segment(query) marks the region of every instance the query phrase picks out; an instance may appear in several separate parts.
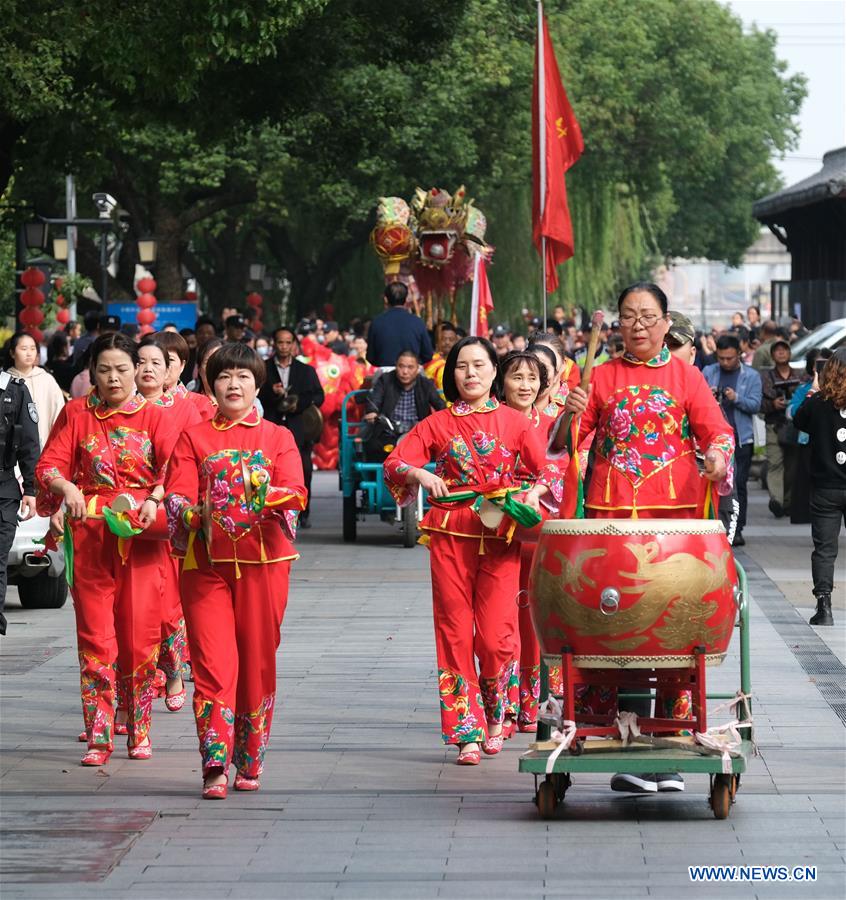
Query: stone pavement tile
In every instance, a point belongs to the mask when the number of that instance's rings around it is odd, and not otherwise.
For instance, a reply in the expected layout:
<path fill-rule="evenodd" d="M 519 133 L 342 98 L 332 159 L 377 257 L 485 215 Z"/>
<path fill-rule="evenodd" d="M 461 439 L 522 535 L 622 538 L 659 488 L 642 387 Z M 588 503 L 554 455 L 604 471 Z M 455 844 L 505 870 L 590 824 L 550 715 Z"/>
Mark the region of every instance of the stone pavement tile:
<path fill-rule="evenodd" d="M 334 851 L 329 843 L 325 845 L 321 843 L 316 844 L 310 851 L 301 850 L 297 852 L 257 856 L 239 870 L 243 878 L 257 877 L 264 874 L 271 873 L 320 874 L 322 881 L 326 875 L 344 872 L 353 857 L 353 850 Z"/>
<path fill-rule="evenodd" d="M 229 892 L 226 896 L 243 900 L 312 900 L 330 900 L 334 897 L 338 882 L 332 878 L 324 881 L 313 881 L 281 882 L 277 881 L 240 883 L 229 886 Z"/>
<path fill-rule="evenodd" d="M 361 900 L 372 900 L 376 897 L 386 897 L 385 883 L 368 881 L 355 882 L 351 881 L 341 881 L 330 895 L 334 898 L 361 898 Z M 437 891 L 440 885 L 432 882 L 420 882 L 398 881 L 390 886 L 389 893 L 391 899 L 402 900 L 407 899 L 430 900 L 438 896 Z"/>

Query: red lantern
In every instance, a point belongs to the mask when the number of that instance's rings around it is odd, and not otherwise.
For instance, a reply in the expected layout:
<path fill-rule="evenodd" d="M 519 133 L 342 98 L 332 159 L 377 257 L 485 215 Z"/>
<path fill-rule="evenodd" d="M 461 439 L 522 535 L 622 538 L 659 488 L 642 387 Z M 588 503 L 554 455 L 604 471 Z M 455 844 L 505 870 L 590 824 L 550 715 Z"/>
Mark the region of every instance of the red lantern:
<path fill-rule="evenodd" d="M 44 314 L 41 309 L 35 306 L 26 306 L 21 312 L 19 318 L 20 322 L 26 326 L 38 326 L 44 319 Z"/>
<path fill-rule="evenodd" d="M 139 333 L 141 336 L 145 336 L 148 334 L 154 333 L 155 329 L 150 325 L 144 325 L 139 329 Z"/>
<path fill-rule="evenodd" d="M 25 307 L 36 307 L 41 305 L 45 302 L 45 297 L 43 292 L 37 288 L 33 287 L 28 287 L 21 293 L 21 304 Z"/>
<path fill-rule="evenodd" d="M 60 307 L 64 306 L 66 301 L 65 300 L 64 296 L 62 294 L 58 294 L 55 299 L 56 304 Z"/>
<path fill-rule="evenodd" d="M 253 292 L 247 295 L 246 300 L 247 304 L 253 307 L 257 308 L 261 306 L 263 302 L 263 296 L 257 292 Z"/>
<path fill-rule="evenodd" d="M 62 290 L 63 283 L 63 279 L 59 277 L 57 277 L 54 281 L 54 285 L 57 292 Z"/>
<path fill-rule="evenodd" d="M 70 321 L 70 312 L 66 309 L 60 309 L 56 314 L 56 319 L 60 324 L 65 325 Z"/>
<path fill-rule="evenodd" d="M 32 287 L 36 288 L 45 283 L 46 279 L 44 272 L 37 268 L 33 267 L 29 267 L 21 274 L 21 283 L 26 287 Z"/>
<path fill-rule="evenodd" d="M 33 339 L 39 343 L 42 343 L 44 339 L 44 336 L 40 329 L 36 327 L 30 327 L 26 330 L 33 338 Z"/>
<path fill-rule="evenodd" d="M 184 292 L 184 300 L 191 302 L 196 301 L 198 296 L 196 291 L 189 290 Z"/>
<path fill-rule="evenodd" d="M 157 285 L 154 279 L 150 277 L 144 277 L 138 281 L 136 286 L 138 291 L 143 294 L 152 294 L 155 292 Z"/>
<path fill-rule="evenodd" d="M 149 309 L 141 309 L 136 315 L 137 322 L 142 325 L 152 325 L 156 318 L 156 314 L 153 310 L 148 308 Z"/>
<path fill-rule="evenodd" d="M 144 293 L 137 297 L 137 305 L 142 309 L 149 309 L 155 306 L 157 301 L 154 295 L 148 293 Z"/>

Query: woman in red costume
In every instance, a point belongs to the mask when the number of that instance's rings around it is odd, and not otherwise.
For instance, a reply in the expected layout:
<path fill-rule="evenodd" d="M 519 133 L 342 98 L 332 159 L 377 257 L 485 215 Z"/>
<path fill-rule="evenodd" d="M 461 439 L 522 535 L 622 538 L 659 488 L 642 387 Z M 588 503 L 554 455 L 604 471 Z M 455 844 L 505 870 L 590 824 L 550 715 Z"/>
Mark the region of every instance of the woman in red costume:
<path fill-rule="evenodd" d="M 572 388 L 578 386 L 580 379 L 580 372 L 578 366 L 567 354 L 564 344 L 558 335 L 551 333 L 534 333 L 531 338 L 528 348 L 530 352 L 534 352 L 539 348 L 544 348 L 551 351 L 555 359 L 554 375 L 550 378 L 548 390 L 536 404 L 543 414 L 554 419 L 558 417 L 563 410 L 567 395 Z"/>
<path fill-rule="evenodd" d="M 83 709 L 88 745 L 82 765 L 105 765 L 113 749 L 116 665 L 128 707 L 128 742 L 130 759 L 147 759 L 153 754 L 149 737 L 154 678 L 159 645 L 162 580 L 167 557 L 167 541 L 118 538 L 107 525 L 102 511 L 123 494 L 138 508 L 137 525 L 145 529 L 154 522 L 163 494 L 161 471 L 173 448 L 176 436 L 160 410 L 136 392 L 135 379 L 138 357 L 136 345 L 123 334 L 112 333 L 99 337 L 92 346 L 91 365 L 94 387 L 87 397 L 70 401 L 56 422 L 36 469 L 39 513 L 51 516 L 51 528 L 72 542 L 74 563 L 70 579 L 76 619 Z"/>
<path fill-rule="evenodd" d="M 543 447 L 547 445 L 549 431 L 556 419 L 541 414 L 535 404 L 541 398 L 549 395 L 548 373 L 556 367 L 548 360 L 545 347 L 533 352 L 513 352 L 504 357 L 499 363 L 499 380 L 504 401 L 506 405 L 527 417 L 536 430 Z M 540 689 L 540 649 L 532 621 L 527 596 L 529 577 L 536 545 L 536 541 L 522 541 L 521 546 L 518 613 L 520 647 L 519 696 L 515 704 L 518 708 L 517 725 L 520 732 L 534 732 L 538 728 L 536 724 Z M 546 507 L 545 518 L 557 515 L 557 503 L 553 508 Z M 549 500 L 549 495 L 543 499 L 545 507 Z M 556 465 L 556 461 L 548 460 L 549 464 Z M 527 478 L 533 477 L 531 473 L 525 473 Z"/>
<path fill-rule="evenodd" d="M 623 290 L 617 303 L 626 353 L 594 369 L 588 393 L 573 387 L 567 398 L 564 410 L 580 416 L 579 443 L 595 431 L 592 443 L 592 468 L 585 500 L 586 516 L 600 518 L 700 518 L 705 516 L 713 484 L 719 494 L 730 493 L 734 444 L 732 432 L 700 371 L 672 356 L 663 341 L 671 323 L 667 316 L 667 298 L 658 286 L 642 282 Z M 629 776 L 615 776 L 611 786 L 621 790 L 683 790 L 681 776 L 671 774 L 657 781 Z M 677 719 L 689 717 L 689 697 L 685 694 L 674 697 L 658 697 L 655 704 Z M 704 479 L 697 468 L 694 441 L 705 453 Z M 647 716 L 648 709 L 628 700 L 630 710 Z M 563 427 L 552 443 L 563 444 Z"/>
<path fill-rule="evenodd" d="M 187 344 L 180 335 L 167 332 L 146 336 L 139 344 L 140 363 L 136 380 L 139 392 L 151 403 L 162 408 L 172 428 L 179 435 L 191 425 L 202 421 L 197 407 L 187 400 L 187 392 L 166 388 L 168 378 L 178 377 L 183 365 L 177 344 L 174 350 L 174 337 L 184 345 L 187 359 Z M 169 556 L 165 574 L 165 583 L 162 595 L 162 615 L 160 651 L 157 667 L 165 674 L 165 704 L 168 711 L 176 712 L 183 708 L 186 696 L 182 672 L 189 662 L 185 623 L 179 591 L 179 564 L 175 558 Z M 176 386 L 182 388 L 177 379 Z"/>
<path fill-rule="evenodd" d="M 487 754 L 497 754 L 502 746 L 509 685 L 517 678 L 517 606 L 520 560 L 519 541 L 513 540 L 514 522 L 493 504 L 522 489 L 518 468 L 537 475 L 523 502 L 537 512 L 541 497 L 549 491 L 559 500 L 561 482 L 556 468 L 547 466 L 541 441 L 526 416 L 499 404 L 494 389 L 497 361 L 494 347 L 483 338 L 467 337 L 455 344 L 447 357 L 443 379 L 445 398 L 454 404 L 417 424 L 384 462 L 385 481 L 401 506 L 413 501 L 419 484 L 429 493 L 430 508 L 420 525 L 429 540 L 443 742 L 459 746 L 458 764 L 475 766 L 480 760 L 480 743 Z M 435 474 L 423 468 L 433 458 L 436 463 Z M 478 674 L 474 656 L 480 661 Z"/>
<path fill-rule="evenodd" d="M 168 469 L 166 505 L 174 553 L 183 558 L 180 580 L 194 675 L 194 706 L 203 772 L 203 798 L 222 799 L 226 796 L 230 762 L 236 766 L 235 790 L 257 791 L 275 705 L 276 655 L 287 598 L 290 563 L 298 556 L 292 544 L 297 513 L 305 507 L 306 495 L 299 452 L 290 432 L 259 417 L 254 403 L 266 371 L 263 361 L 247 345 L 227 343 L 208 361 L 208 381 L 213 386 L 218 406 L 214 419 L 192 426 L 181 436 Z"/>

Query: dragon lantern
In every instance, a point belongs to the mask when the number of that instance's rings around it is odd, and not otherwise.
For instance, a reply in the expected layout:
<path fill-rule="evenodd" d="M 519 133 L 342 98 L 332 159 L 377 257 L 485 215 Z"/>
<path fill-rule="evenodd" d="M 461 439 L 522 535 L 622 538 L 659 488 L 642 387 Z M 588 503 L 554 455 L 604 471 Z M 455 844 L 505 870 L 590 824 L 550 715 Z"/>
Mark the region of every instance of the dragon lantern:
<path fill-rule="evenodd" d="M 377 223 L 371 234 L 371 244 L 383 266 L 386 283 L 399 280 L 408 286 L 411 301 L 418 313 L 420 297 L 425 299 L 427 327 L 443 317 L 445 300 L 450 304 L 450 319 L 456 324 L 456 292 L 459 287 L 472 279 L 474 256 L 480 253 L 489 259 L 494 250 L 483 241 L 487 224 L 484 214 L 467 199 L 463 185 L 453 194 L 437 187 L 427 191 L 417 188 L 410 204 L 398 197 L 379 197 L 377 209 Z"/>

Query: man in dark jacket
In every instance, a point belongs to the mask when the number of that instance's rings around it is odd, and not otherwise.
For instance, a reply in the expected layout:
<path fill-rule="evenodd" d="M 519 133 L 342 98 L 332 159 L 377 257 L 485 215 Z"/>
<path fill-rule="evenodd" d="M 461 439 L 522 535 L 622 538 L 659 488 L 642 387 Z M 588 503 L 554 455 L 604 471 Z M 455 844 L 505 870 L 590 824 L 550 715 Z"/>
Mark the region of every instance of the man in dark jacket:
<path fill-rule="evenodd" d="M 396 366 L 393 371 L 384 373 L 375 383 L 367 400 L 368 411 L 364 417 L 366 421 L 373 422 L 381 414 L 397 424 L 402 435 L 434 410 L 445 409 L 445 403 L 431 380 L 420 373 L 420 365 L 418 357 L 411 351 L 402 351 L 396 360 Z"/>
<path fill-rule="evenodd" d="M 386 287 L 384 294 L 387 310 L 375 318 L 371 324 L 367 337 L 369 350 L 368 359 L 374 365 L 381 367 L 394 365 L 400 353 L 407 350 L 413 352 L 424 365 L 432 359 L 433 349 L 429 335 L 422 320 L 408 311 L 404 306 L 408 292 L 407 287 L 399 282 L 393 282 Z"/>
<path fill-rule="evenodd" d="M 296 338 L 293 330 L 287 327 L 279 327 L 274 333 L 274 355 L 266 361 L 267 377 L 259 393 L 266 419 L 291 431 L 301 455 L 305 486 L 309 493 L 309 502 L 300 517 L 300 527 L 310 528 L 309 520 L 311 485 L 313 469 L 311 454 L 313 443 L 305 433 L 304 413 L 311 406 L 320 407 L 324 401 L 324 393 L 315 370 L 295 358 Z"/>

